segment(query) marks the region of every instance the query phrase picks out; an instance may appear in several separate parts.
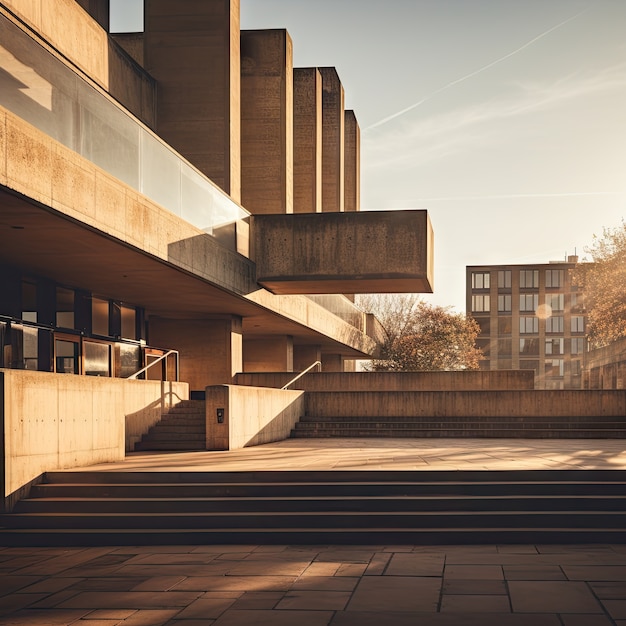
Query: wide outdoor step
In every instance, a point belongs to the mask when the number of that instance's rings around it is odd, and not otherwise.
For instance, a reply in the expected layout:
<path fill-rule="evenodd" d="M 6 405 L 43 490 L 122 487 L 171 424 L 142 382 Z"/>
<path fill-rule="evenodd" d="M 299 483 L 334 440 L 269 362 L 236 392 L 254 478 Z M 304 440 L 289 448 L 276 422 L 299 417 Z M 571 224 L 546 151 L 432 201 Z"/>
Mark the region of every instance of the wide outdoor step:
<path fill-rule="evenodd" d="M 106 545 L 234 543 L 379 543 L 574 543 L 626 543 L 626 478 L 623 472 L 607 470 L 477 471 L 345 471 L 173 472 L 73 471 L 49 473 L 11 513 L 0 517 L 0 545 Z"/>
<path fill-rule="evenodd" d="M 156 440 L 143 441 L 137 442 L 134 447 L 135 451 L 193 451 L 206 449 L 205 439 L 201 440 L 193 439 L 195 440 L 186 440 L 176 441 L 172 440 L 160 441 Z"/>
<path fill-rule="evenodd" d="M 384 425 L 389 423 L 404 424 L 416 423 L 425 425 L 438 424 L 464 424 L 503 423 L 531 425 L 536 424 L 543 424 L 560 425 L 570 427 L 575 427 L 580 425 L 593 426 L 597 424 L 616 424 L 626 428 L 626 416 L 576 416 L 572 417 L 558 416 L 540 416 L 536 415 L 523 417 L 515 416 L 466 417 L 452 416 L 409 416 L 377 415 L 373 416 L 355 415 L 329 416 L 316 416 L 306 415 L 301 417 L 298 423 L 318 423 L 322 424 L 342 422 L 347 423 L 359 422 L 374 423 Z"/>

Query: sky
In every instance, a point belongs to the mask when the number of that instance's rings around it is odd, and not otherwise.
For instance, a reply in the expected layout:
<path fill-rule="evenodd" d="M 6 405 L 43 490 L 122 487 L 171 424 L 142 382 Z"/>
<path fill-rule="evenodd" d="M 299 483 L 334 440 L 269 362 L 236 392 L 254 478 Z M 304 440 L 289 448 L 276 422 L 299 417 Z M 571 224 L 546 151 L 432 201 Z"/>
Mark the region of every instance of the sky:
<path fill-rule="evenodd" d="M 361 130 L 361 210 L 428 209 L 435 236 L 435 293 L 425 298 L 434 304 L 465 312 L 465 269 L 466 265 L 547 262 L 576 254 L 582 259 L 589 258 L 586 249 L 604 229 L 621 226 L 626 206 L 626 0 L 241 0 L 241 29 L 286 28 L 293 40 L 294 67 L 335 66 L 344 87 L 346 107 L 355 111 Z M 132 7 L 131 0 L 112 0 L 112 29 L 118 16 Z"/>

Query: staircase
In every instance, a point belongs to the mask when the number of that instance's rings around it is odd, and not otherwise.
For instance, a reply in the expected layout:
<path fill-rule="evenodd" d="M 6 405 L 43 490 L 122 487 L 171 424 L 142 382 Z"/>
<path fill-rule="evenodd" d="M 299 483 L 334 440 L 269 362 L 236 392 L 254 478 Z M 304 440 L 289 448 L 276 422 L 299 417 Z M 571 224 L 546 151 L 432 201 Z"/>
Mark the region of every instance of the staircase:
<path fill-rule="evenodd" d="M 44 483 L 32 487 L 29 497 L 20 501 L 12 513 L 0 516 L 0 546 L 74 546 L 259 543 L 264 544 L 386 544 L 559 543 L 626 543 L 626 478 L 622 471 L 602 470 L 472 471 L 330 471 L 190 472 L 159 472 L 71 471 L 46 473 Z"/>
<path fill-rule="evenodd" d="M 149 430 L 135 446 L 135 451 L 177 451 L 206 450 L 206 415 L 205 402 L 196 400 L 185 400 L 170 408 L 168 412 L 162 415 L 162 419 Z"/>
<path fill-rule="evenodd" d="M 470 417 L 450 416 L 428 417 L 391 416 L 365 417 L 352 415 L 332 416 L 307 415 L 299 419 L 291 433 L 291 438 L 311 438 L 342 437 L 361 438 L 365 437 L 384 438 L 487 438 L 626 438 L 626 418 L 618 416 L 591 417 L 587 416 L 543 416 L 539 415 L 520 417 L 505 416 L 497 417 Z"/>

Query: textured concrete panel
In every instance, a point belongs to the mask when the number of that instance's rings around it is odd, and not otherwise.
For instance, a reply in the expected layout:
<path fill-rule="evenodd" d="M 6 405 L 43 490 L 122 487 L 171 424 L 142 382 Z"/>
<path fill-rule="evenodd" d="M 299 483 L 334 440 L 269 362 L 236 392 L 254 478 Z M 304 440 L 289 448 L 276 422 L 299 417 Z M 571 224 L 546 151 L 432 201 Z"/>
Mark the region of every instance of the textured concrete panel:
<path fill-rule="evenodd" d="M 241 36 L 241 165 L 242 205 L 252 213 L 291 213 L 293 209 L 293 67 L 291 38 L 286 30 L 264 30 L 260 31 L 242 31 Z"/>
<path fill-rule="evenodd" d="M 432 231 L 427 212 L 420 210 L 322 214 L 302 214 L 287 216 L 257 215 L 252 218 L 257 269 L 257 281 L 271 292 L 280 294 L 420 292 L 431 292 L 433 286 Z"/>
<path fill-rule="evenodd" d="M 319 68 L 322 79 L 322 208 L 324 212 L 344 211 L 344 90 L 334 66 Z"/>
<path fill-rule="evenodd" d="M 209 2 L 194 0 L 181 0 L 173 3 L 169 0 L 150 0 L 145 7 L 145 67 L 158 82 L 158 132 L 162 137 L 237 201 L 240 197 L 240 153 L 239 0 L 216 0 Z"/>
<path fill-rule="evenodd" d="M 278 371 L 293 372 L 293 338 L 289 336 L 273 336 L 268 338 L 248 339 L 243 341 L 243 370 L 251 372 L 273 372 Z"/>
<path fill-rule="evenodd" d="M 6 116 L 4 111 L 0 110 L 0 184 L 6 185 L 7 181 L 7 162 L 6 155 L 7 139 Z"/>
<path fill-rule="evenodd" d="M 345 139 L 344 154 L 345 164 L 344 195 L 345 211 L 360 211 L 360 129 L 354 111 L 349 110 L 345 112 Z"/>
<path fill-rule="evenodd" d="M 298 213 L 310 213 L 321 212 L 322 208 L 322 89 L 321 76 L 317 68 L 295 68 L 294 73 L 294 118 L 293 122 L 294 146 L 294 201 L 293 212 Z"/>

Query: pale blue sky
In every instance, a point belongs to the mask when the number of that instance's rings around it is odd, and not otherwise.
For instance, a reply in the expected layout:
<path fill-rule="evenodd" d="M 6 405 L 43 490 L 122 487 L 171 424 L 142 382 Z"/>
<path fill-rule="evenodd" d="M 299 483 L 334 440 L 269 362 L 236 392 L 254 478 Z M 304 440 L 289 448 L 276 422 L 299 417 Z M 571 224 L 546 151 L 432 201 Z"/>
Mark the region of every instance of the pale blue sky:
<path fill-rule="evenodd" d="M 428 208 L 435 232 L 435 294 L 428 300 L 464 311 L 465 265 L 557 261 L 576 251 L 582 257 L 594 234 L 621 223 L 626 207 L 626 0 L 241 0 L 241 28 L 287 28 L 293 40 L 295 66 L 335 66 L 345 88 L 347 107 L 355 110 L 362 132 L 362 210 Z M 127 11 L 131 0 L 118 0 Z"/>

